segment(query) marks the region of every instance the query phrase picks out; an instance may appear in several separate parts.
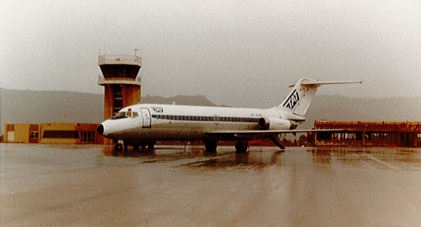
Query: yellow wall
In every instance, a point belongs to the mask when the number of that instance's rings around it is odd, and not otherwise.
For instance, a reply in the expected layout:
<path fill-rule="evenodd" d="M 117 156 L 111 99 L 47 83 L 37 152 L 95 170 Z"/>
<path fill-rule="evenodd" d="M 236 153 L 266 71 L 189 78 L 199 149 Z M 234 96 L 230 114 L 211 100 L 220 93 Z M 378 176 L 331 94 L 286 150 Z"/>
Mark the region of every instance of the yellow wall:
<path fill-rule="evenodd" d="M 38 127 L 38 125 L 34 124 L 3 124 L 5 125 L 5 129 L 4 142 L 15 143 L 36 143 L 38 142 L 38 138 L 31 139 L 31 133 L 32 131 L 39 132 Z"/>
<path fill-rule="evenodd" d="M 31 124 L 15 124 L 14 130 L 15 132 L 15 138 L 14 142 L 17 143 L 29 143 L 30 133 L 29 129 L 30 125 Z"/>
<path fill-rule="evenodd" d="M 5 124 L 5 130 L 4 141 L 12 143 L 33 143 L 56 144 L 103 144 L 103 137 L 99 135 L 96 131 L 98 124 L 74 123 L 44 123 L 39 125 L 29 124 Z M 38 138 L 34 139 L 31 139 L 31 131 L 38 131 Z M 58 136 L 62 133 L 69 135 L 75 138 L 65 138 Z M 8 140 L 9 136 L 11 139 L 13 136 L 13 140 Z M 46 133 L 47 131 L 47 138 L 44 138 Z"/>
<path fill-rule="evenodd" d="M 55 138 L 44 138 L 45 131 L 74 131 L 77 125 L 77 123 L 42 123 L 40 129 L 40 139 L 39 143 L 56 144 L 75 144 L 79 142 L 79 139 Z"/>
<path fill-rule="evenodd" d="M 4 138 L 5 142 L 18 143 L 29 143 L 30 133 L 30 124 L 5 124 L 5 133 Z M 14 128 L 13 131 L 9 131 L 8 128 L 9 125 L 13 127 Z M 11 141 L 8 139 L 12 139 Z"/>
<path fill-rule="evenodd" d="M 42 130 L 75 130 L 76 126 L 77 128 L 78 123 L 42 123 L 41 126 Z"/>

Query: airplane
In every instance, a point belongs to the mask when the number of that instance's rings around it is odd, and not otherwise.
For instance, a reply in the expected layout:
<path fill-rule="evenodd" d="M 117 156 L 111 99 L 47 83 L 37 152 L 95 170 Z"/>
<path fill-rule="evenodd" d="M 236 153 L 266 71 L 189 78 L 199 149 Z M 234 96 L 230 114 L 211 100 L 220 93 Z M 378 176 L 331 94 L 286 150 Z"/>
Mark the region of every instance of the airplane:
<path fill-rule="evenodd" d="M 305 115 L 318 89 L 321 85 L 362 83 L 364 81 L 321 81 L 302 78 L 293 86 L 291 91 L 281 104 L 269 109 L 196 106 L 155 104 L 138 104 L 125 107 L 120 110 L 110 119 L 106 120 L 99 125 L 97 129 L 98 134 L 112 140 L 116 143 L 115 150 L 119 151 L 123 149 L 123 145 L 118 141 L 123 141 L 124 149 L 130 146 L 137 150 L 140 146 L 144 149 L 147 145 L 149 150 L 154 149 L 155 141 L 203 141 L 207 152 L 216 152 L 217 141 L 236 141 L 235 148 L 237 152 L 246 152 L 248 148 L 248 140 L 253 140 L 259 138 L 270 138 L 280 149 L 286 149 L 277 138 L 278 134 L 289 133 L 328 131 L 336 131 L 334 130 L 312 129 L 300 130 L 296 128 L 306 120 Z"/>

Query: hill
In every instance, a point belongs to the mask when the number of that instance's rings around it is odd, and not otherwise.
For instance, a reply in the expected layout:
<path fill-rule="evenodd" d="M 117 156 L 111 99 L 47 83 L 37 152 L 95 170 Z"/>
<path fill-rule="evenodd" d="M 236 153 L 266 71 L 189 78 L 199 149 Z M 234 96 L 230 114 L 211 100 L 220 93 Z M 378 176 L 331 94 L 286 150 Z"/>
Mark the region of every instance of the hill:
<path fill-rule="evenodd" d="M 175 102 L 176 105 L 185 105 L 206 106 L 216 106 L 215 104 L 210 101 L 204 96 L 200 95 L 196 96 L 184 96 L 180 95 L 173 97 L 164 98 L 159 96 L 151 96 L 147 95 L 147 96 L 141 98 L 141 103 L 152 103 L 167 104 L 171 104 Z"/>
<path fill-rule="evenodd" d="M 0 104 L 1 134 L 3 134 L 4 123 L 30 123 L 67 122 L 92 123 L 100 123 L 103 119 L 103 95 L 99 94 L 94 94 L 63 91 L 24 91 L 16 90 L 0 89 Z M 421 98 L 388 98 L 384 99 L 364 98 L 353 98 L 337 95 L 321 95 L 316 96 L 306 116 L 307 120 L 301 128 L 308 128 L 312 127 L 314 120 L 343 121 L 421 121 Z M 157 96 L 148 96 L 142 97 L 142 103 L 154 103 L 171 104 L 175 101 L 179 105 L 194 105 L 217 106 L 203 96 L 178 96 L 165 98 Z"/>

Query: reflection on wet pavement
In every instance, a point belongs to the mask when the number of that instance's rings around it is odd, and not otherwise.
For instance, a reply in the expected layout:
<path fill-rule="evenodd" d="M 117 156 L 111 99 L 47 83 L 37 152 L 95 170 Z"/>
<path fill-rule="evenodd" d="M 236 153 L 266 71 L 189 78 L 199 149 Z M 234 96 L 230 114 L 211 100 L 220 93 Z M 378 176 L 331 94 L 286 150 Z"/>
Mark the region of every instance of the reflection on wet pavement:
<path fill-rule="evenodd" d="M 275 147 L 252 147 L 249 153 L 235 153 L 233 147 L 218 147 L 218 153 L 206 153 L 202 146 L 157 146 L 156 150 L 114 152 L 111 147 L 99 146 L 1 144 L 1 207 L 0 226 L 53 226 L 60 225 L 83 226 L 419 226 L 421 217 L 421 149 L 371 148 L 291 148 L 281 151 Z"/>

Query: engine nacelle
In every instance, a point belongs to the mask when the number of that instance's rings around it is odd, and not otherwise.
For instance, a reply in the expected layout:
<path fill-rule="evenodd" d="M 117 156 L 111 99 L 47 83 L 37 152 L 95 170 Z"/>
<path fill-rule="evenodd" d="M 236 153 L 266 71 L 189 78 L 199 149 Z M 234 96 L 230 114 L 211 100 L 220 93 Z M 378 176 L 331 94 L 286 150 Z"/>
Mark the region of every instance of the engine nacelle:
<path fill-rule="evenodd" d="M 288 120 L 277 118 L 271 118 L 263 117 L 258 120 L 258 124 L 261 129 L 268 130 L 286 130 L 291 129 L 291 122 Z"/>

